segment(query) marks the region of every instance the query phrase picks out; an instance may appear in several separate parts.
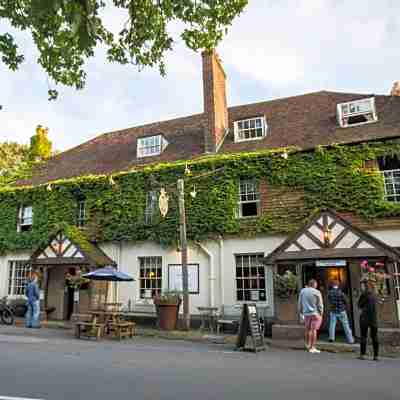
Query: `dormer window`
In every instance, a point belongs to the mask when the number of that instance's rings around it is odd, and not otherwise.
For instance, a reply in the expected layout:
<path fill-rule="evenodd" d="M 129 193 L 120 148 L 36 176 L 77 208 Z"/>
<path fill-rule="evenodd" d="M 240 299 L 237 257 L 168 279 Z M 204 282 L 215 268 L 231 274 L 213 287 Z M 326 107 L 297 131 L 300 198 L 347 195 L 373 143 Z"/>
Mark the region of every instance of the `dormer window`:
<path fill-rule="evenodd" d="M 168 144 L 165 138 L 161 135 L 152 136 L 139 138 L 138 137 L 137 146 L 137 157 L 139 158 L 158 155 L 162 153 Z"/>
<path fill-rule="evenodd" d="M 267 129 L 267 125 L 266 120 L 264 116 L 260 117 L 256 117 L 243 120 L 235 121 L 234 124 L 234 128 L 235 142 L 239 142 L 252 140 L 261 139 L 266 136 Z"/>
<path fill-rule="evenodd" d="M 33 210 L 32 206 L 21 206 L 19 210 L 18 220 L 17 227 L 17 231 L 20 232 L 30 231 L 32 229 L 33 217 Z"/>
<path fill-rule="evenodd" d="M 378 121 L 375 105 L 375 97 L 365 99 L 359 100 L 343 103 L 337 104 L 337 117 L 340 127 L 347 127 L 370 123 Z"/>

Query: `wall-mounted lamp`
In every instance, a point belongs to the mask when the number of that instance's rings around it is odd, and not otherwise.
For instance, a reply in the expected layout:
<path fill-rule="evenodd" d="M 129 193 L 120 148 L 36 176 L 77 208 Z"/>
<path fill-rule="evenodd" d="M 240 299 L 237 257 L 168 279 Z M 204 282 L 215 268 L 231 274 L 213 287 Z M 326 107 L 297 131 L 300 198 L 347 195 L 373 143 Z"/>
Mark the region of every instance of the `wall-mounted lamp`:
<path fill-rule="evenodd" d="M 332 231 L 327 227 L 326 227 L 323 232 L 324 243 L 327 245 L 329 245 L 331 241 L 332 233 Z"/>

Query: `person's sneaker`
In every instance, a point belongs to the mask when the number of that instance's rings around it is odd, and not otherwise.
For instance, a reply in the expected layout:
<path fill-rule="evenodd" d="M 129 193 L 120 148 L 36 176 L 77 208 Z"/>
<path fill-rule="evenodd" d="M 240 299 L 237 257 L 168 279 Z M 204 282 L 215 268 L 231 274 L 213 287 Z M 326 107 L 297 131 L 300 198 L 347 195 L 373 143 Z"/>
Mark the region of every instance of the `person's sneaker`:
<path fill-rule="evenodd" d="M 365 360 L 365 356 L 363 355 L 361 355 L 357 357 L 359 358 L 357 359 L 361 360 Z"/>
<path fill-rule="evenodd" d="M 373 360 L 377 362 L 379 361 L 379 358 L 376 356 L 374 356 Z"/>
<path fill-rule="evenodd" d="M 310 353 L 319 354 L 321 351 L 317 349 L 314 347 L 312 349 L 311 347 L 309 351 Z"/>
<path fill-rule="evenodd" d="M 335 341 L 333 339 L 329 339 L 329 343 L 333 343 Z"/>

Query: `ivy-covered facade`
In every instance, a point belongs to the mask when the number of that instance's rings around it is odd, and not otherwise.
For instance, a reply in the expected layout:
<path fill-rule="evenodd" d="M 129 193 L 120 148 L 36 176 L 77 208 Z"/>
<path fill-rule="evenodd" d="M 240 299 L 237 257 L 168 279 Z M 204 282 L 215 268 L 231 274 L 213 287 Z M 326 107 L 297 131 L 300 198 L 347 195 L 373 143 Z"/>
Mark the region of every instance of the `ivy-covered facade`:
<path fill-rule="evenodd" d="M 64 272 L 80 264 L 68 244 L 55 251 L 51 239 L 55 232 L 62 232 L 77 249 L 90 243 L 122 270 L 135 278 L 135 282 L 120 286 L 116 295 L 127 312 L 153 312 L 152 297 L 159 292 L 180 289 L 179 215 L 177 197 L 177 179 L 184 179 L 187 229 L 189 248 L 191 314 L 198 314 L 197 307 L 218 307 L 224 315 L 238 314 L 236 305 L 246 301 L 256 301 L 263 317 L 276 322 L 297 323 L 293 284 L 290 298 L 283 299 L 276 295 L 286 290 L 274 290 L 274 274 L 295 276 L 300 289 L 313 274 L 318 274 L 322 287 L 335 277 L 340 278 L 355 300 L 359 279 L 360 262 L 365 258 L 384 264 L 391 275 L 384 314 L 384 323 L 391 327 L 398 325 L 397 304 L 400 286 L 394 276 L 397 266 L 397 249 L 400 245 L 400 202 L 388 195 L 388 181 L 395 192 L 399 189 L 394 169 L 388 169 L 389 179 L 381 170 L 383 165 L 397 159 L 400 153 L 400 122 L 390 107 L 398 107 L 397 97 L 392 103 L 384 96 L 378 100 L 378 121 L 341 129 L 330 114 L 318 129 L 314 127 L 316 117 L 307 113 L 314 96 L 298 98 L 227 109 L 223 96 L 214 98 L 208 91 L 207 68 L 221 80 L 220 62 L 213 57 L 209 64 L 203 62 L 205 97 L 205 114 L 154 124 L 104 136 L 54 158 L 16 184 L 0 188 L 0 295 L 20 295 L 13 290 L 18 273 L 23 274 L 22 261 L 30 261 L 38 249 L 48 248 L 43 255 L 46 280 L 44 284 L 46 307 L 56 308 L 52 318 L 63 319 L 71 310 L 66 310 L 66 300 L 56 297 Z M 334 116 L 337 99 L 352 100 L 354 95 L 331 95 L 324 92 L 317 95 L 322 113 L 327 108 Z M 300 130 L 296 121 L 292 122 L 285 109 L 298 113 L 301 104 L 308 119 Z M 165 189 L 169 199 L 167 216 L 161 216 L 158 203 L 161 189 Z M 269 257 L 292 237 L 298 237 L 286 247 L 300 250 L 298 259 L 294 250 L 286 254 L 283 250 L 277 258 Z M 334 212 L 322 225 L 318 215 L 328 209 Z M 288 139 L 279 131 L 286 122 Z M 306 224 L 313 218 L 318 218 L 312 228 Z M 357 331 L 355 313 L 351 318 Z M 343 137 L 339 144 L 333 139 Z"/>

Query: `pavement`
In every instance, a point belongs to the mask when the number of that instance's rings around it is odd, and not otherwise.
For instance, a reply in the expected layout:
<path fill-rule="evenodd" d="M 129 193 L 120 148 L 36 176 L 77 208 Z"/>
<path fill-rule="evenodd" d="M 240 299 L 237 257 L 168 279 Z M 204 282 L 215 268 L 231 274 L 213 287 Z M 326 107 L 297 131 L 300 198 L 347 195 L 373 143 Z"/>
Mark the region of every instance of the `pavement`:
<path fill-rule="evenodd" d="M 257 354 L 235 351 L 231 344 L 218 344 L 207 342 L 193 342 L 142 336 L 120 342 L 112 340 L 92 341 L 75 339 L 69 330 L 53 329 L 30 329 L 0 326 L 0 399 L 41 399 L 45 400 L 76 399 L 102 400 L 149 399 L 176 400 L 185 399 L 198 400 L 217 399 L 242 400 L 249 396 L 256 398 L 310 400 L 348 398 L 359 400 L 367 398 L 378 398 L 382 400 L 399 399 L 399 388 L 397 383 L 400 360 L 384 358 L 379 362 L 357 360 L 354 354 L 324 352 L 317 354 L 278 348 L 270 348 Z"/>

